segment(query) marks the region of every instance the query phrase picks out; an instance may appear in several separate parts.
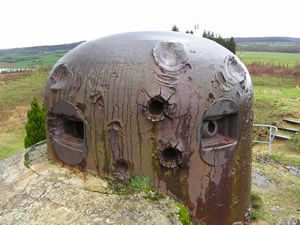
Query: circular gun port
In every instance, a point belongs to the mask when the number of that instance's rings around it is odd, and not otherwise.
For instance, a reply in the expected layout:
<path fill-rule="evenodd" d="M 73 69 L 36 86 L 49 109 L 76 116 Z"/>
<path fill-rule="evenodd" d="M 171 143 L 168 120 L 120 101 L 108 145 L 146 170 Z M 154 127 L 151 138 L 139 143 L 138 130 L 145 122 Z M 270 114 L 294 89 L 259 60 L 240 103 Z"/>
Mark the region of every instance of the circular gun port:
<path fill-rule="evenodd" d="M 216 121 L 205 121 L 203 124 L 202 133 L 203 131 L 203 137 L 206 138 L 212 137 L 216 135 L 218 128 Z"/>
<path fill-rule="evenodd" d="M 182 161 L 182 153 L 177 149 L 170 146 L 160 152 L 159 160 L 161 165 L 168 168 L 174 168 L 178 166 Z"/>
<path fill-rule="evenodd" d="M 165 101 L 162 97 L 160 97 L 156 96 L 156 97 L 151 98 L 149 101 L 148 107 L 149 111 L 152 115 L 159 115 L 163 112 Z"/>
<path fill-rule="evenodd" d="M 208 130 L 210 134 L 213 134 L 215 131 L 216 127 L 215 123 L 214 123 L 210 121 L 208 124 Z"/>

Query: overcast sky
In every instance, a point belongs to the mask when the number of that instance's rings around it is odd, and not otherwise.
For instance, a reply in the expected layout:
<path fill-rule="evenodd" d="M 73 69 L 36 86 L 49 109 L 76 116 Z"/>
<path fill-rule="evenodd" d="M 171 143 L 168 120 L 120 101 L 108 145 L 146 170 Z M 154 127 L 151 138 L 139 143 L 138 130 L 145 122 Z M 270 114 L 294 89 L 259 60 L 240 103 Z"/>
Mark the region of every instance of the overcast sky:
<path fill-rule="evenodd" d="M 210 30 L 224 37 L 248 37 L 279 36 L 300 37 L 300 0 L 294 0 L 217 0 L 197 0 L 193 1 L 185 0 L 178 1 L 172 0 L 125 0 L 121 1 L 107 0 L 86 0 L 82 1 L 70 0 L 0 0 L 0 49 L 19 47 L 60 44 L 94 39 L 110 34 L 133 31 L 169 31 L 175 23 L 181 31 L 192 30 L 198 35 L 202 35 L 203 30 Z M 199 23 L 199 30 L 194 30 L 194 25 Z"/>

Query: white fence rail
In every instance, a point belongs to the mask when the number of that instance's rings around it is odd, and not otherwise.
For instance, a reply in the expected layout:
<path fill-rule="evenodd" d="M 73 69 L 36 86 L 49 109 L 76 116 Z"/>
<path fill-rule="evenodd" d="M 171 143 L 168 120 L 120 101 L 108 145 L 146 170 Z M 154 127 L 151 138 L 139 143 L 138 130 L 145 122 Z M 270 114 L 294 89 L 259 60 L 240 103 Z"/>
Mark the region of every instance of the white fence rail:
<path fill-rule="evenodd" d="M 269 128 L 269 141 L 263 141 L 257 140 L 253 140 L 253 142 L 258 143 L 262 143 L 269 144 L 268 153 L 269 156 L 271 152 L 271 144 L 274 139 L 276 134 L 278 130 L 279 129 L 275 126 L 271 125 L 253 124 L 253 126 L 260 127 L 265 127 Z M 273 128 L 276 131 L 274 132 L 273 133 Z"/>

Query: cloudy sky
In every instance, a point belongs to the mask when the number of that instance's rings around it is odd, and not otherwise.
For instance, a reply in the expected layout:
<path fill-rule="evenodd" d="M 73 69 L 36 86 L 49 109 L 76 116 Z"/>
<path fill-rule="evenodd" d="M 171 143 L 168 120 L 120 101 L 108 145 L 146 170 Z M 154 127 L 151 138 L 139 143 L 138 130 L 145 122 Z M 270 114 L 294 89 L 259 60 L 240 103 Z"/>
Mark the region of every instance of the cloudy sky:
<path fill-rule="evenodd" d="M 183 33 L 187 30 L 193 30 L 195 24 L 199 24 L 199 30 L 194 31 L 196 35 L 202 35 L 203 30 L 210 30 L 224 37 L 246 37 L 279 36 L 300 37 L 300 0 L 294 0 L 205 0 L 197 0 L 193 1 L 185 0 L 178 1 L 172 0 L 120 0 L 86 0 L 82 1 L 70 0 L 0 0 L 0 49 L 44 45 L 61 44 L 93 39 L 110 34 L 133 31 L 169 31 L 175 23 Z"/>

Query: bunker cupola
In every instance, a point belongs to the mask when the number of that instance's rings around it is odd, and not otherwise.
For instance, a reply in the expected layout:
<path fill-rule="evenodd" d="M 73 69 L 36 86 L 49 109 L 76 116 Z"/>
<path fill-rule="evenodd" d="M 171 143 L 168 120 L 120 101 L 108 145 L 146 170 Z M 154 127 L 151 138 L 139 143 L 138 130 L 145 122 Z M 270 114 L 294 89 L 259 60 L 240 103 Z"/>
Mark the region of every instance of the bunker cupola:
<path fill-rule="evenodd" d="M 49 74 L 46 87 L 45 103 L 47 126 L 48 154 L 50 158 L 70 167 L 94 173 L 125 182 L 135 175 L 148 176 L 152 184 L 162 192 L 173 197 L 187 207 L 193 220 L 202 224 L 217 224 L 228 225 L 237 222 L 244 223 L 249 215 L 250 201 L 252 125 L 253 117 L 252 107 L 253 89 L 250 76 L 245 66 L 235 55 L 213 41 L 192 35 L 175 32 L 138 32 L 114 35 L 83 43 L 68 53 L 58 61 Z"/>

